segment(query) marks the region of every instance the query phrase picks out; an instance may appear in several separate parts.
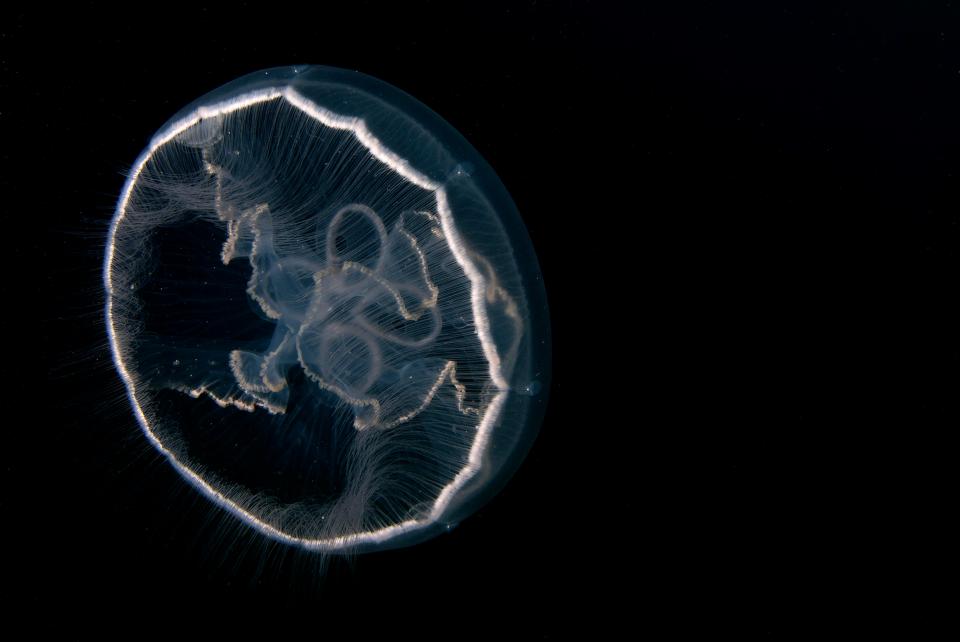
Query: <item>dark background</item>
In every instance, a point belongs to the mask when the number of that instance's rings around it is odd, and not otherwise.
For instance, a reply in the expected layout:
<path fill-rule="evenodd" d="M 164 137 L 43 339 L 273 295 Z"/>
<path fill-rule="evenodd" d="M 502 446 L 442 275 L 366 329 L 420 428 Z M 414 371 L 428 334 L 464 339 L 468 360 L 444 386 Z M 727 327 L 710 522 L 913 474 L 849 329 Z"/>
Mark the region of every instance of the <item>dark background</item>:
<path fill-rule="evenodd" d="M 960 15 L 949 1 L 862 10 L 804 2 L 763 2 L 713 8 L 686 3 L 472 3 L 453 9 L 445 3 L 277 6 L 238 2 L 227 7 L 144 5 L 117 12 L 79 3 L 72 9 L 7 9 L 0 31 L 3 222 L 7 251 L 2 289 L 8 329 L 3 501 L 7 607 L 88 628 L 123 614 L 177 622 L 182 612 L 206 614 L 213 622 L 279 621 L 323 634 L 335 626 L 450 637 L 465 631 L 559 637 L 574 623 L 635 633 L 695 630 L 781 634 L 850 610 L 863 580 L 883 575 L 870 560 L 876 538 L 858 529 L 875 503 L 904 503 L 899 471 L 914 452 L 902 433 L 955 427 L 958 347 L 951 334 L 958 256 L 957 172 L 960 168 Z M 335 562 L 321 580 L 312 558 L 266 544 L 218 516 L 144 443 L 113 372 L 102 327 L 99 273 L 106 229 L 127 169 L 156 130 L 181 106 L 236 77 L 258 69 L 301 62 L 344 67 L 374 75 L 416 96 L 456 127 L 494 167 L 519 206 L 538 254 L 551 305 L 554 371 L 547 417 L 528 459 L 501 495 L 450 534 L 414 548 Z M 850 472 L 887 443 L 904 449 L 876 476 Z"/>

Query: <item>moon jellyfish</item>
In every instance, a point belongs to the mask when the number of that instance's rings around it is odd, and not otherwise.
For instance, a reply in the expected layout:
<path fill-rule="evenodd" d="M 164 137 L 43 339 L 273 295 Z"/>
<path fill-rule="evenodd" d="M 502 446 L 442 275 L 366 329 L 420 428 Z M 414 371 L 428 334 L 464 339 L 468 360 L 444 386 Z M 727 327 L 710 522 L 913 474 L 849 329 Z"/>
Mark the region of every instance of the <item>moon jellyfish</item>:
<path fill-rule="evenodd" d="M 291 67 L 258 72 L 224 85 L 184 109 L 163 127 L 135 163 L 123 189 L 109 233 L 104 270 L 107 326 L 114 359 L 137 419 L 150 443 L 205 497 L 252 528 L 275 540 L 321 552 L 353 552 L 408 545 L 442 532 L 475 511 L 505 483 L 529 449 L 543 415 L 549 367 L 549 325 L 544 291 L 532 246 L 509 194 L 477 152 L 447 123 L 415 99 L 382 82 L 359 73 L 322 67 Z"/>

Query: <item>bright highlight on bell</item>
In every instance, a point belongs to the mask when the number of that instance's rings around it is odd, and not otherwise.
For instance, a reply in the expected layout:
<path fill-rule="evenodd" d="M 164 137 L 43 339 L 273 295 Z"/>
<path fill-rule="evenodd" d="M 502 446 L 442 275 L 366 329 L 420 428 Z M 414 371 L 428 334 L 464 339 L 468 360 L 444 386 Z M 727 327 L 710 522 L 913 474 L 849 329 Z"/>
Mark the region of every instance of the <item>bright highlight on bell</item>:
<path fill-rule="evenodd" d="M 405 93 L 360 73 L 324 67 L 291 67 L 263 71 L 238 79 L 198 100 L 164 125 L 133 166 L 111 224 L 104 269 L 107 326 L 116 365 L 144 434 L 184 477 L 219 507 L 271 538 L 321 552 L 353 552 L 406 545 L 429 538 L 472 513 L 504 484 L 528 450 L 542 418 L 549 375 L 549 321 L 538 265 L 526 232 L 506 189 L 476 151 L 445 121 Z"/>

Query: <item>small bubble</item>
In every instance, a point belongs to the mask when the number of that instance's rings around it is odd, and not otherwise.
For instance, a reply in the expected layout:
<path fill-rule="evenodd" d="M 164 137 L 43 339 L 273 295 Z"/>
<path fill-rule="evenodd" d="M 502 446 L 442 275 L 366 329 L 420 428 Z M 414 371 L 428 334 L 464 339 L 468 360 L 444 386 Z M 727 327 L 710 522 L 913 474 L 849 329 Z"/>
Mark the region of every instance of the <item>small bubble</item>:
<path fill-rule="evenodd" d="M 535 380 L 528 383 L 521 388 L 521 393 L 526 395 L 533 396 L 537 395 L 541 390 L 542 387 L 539 381 Z"/>
<path fill-rule="evenodd" d="M 458 176 L 463 176 L 470 177 L 474 170 L 474 166 L 468 162 L 464 162 L 457 165 L 454 170 L 454 174 Z"/>

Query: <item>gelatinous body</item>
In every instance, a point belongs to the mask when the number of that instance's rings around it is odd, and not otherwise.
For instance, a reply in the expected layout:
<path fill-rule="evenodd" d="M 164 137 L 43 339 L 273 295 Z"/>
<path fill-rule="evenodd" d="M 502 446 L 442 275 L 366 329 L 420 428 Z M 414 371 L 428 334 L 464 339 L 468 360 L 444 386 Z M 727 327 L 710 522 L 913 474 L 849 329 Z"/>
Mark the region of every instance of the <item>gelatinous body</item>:
<path fill-rule="evenodd" d="M 164 127 L 137 161 L 121 196 L 111 228 L 105 266 L 108 329 L 116 363 L 144 433 L 186 478 L 218 505 L 270 537 L 317 551 L 351 551 L 410 544 L 462 519 L 495 492 L 524 456 L 541 420 L 549 368 L 549 331 L 545 299 L 534 254 L 508 194 L 477 153 L 447 124 L 414 99 L 383 83 L 356 73 L 320 67 L 273 69 L 240 79 L 199 100 Z"/>

